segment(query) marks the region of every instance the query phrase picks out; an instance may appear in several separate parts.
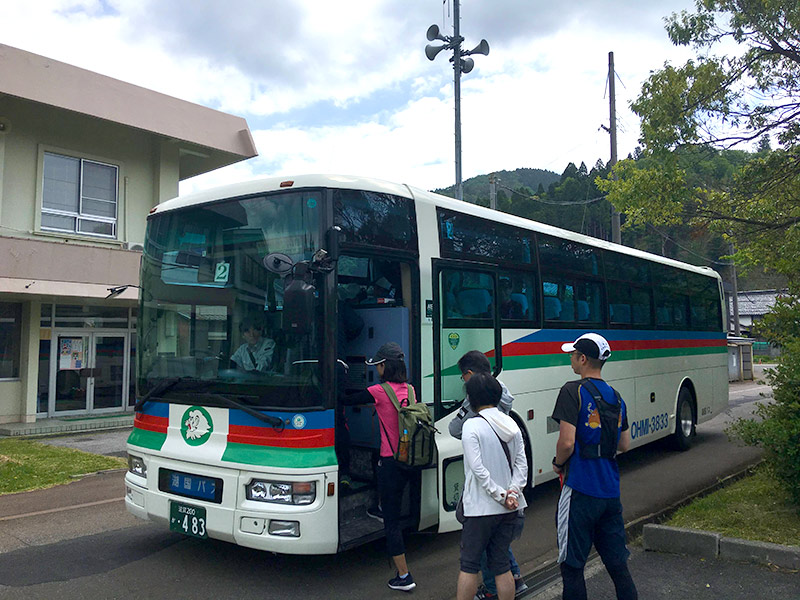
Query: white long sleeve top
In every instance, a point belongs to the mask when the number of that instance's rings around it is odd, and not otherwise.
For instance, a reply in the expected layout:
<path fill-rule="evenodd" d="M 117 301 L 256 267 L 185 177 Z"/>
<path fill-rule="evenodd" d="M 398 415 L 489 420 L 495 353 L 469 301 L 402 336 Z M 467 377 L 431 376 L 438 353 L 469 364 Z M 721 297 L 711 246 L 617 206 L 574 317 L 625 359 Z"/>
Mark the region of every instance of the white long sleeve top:
<path fill-rule="evenodd" d="M 465 484 L 463 496 L 464 514 L 468 517 L 492 515 L 513 512 L 505 507 L 506 490 L 515 490 L 518 494 L 519 507 L 524 508 L 526 503 L 522 490 L 527 481 L 527 464 L 522 434 L 513 419 L 493 407 L 482 410 L 479 415 L 464 422 L 462 433 L 462 446 L 464 454 Z M 509 464 L 498 437 L 507 443 L 513 465 L 513 477 L 509 470 Z"/>

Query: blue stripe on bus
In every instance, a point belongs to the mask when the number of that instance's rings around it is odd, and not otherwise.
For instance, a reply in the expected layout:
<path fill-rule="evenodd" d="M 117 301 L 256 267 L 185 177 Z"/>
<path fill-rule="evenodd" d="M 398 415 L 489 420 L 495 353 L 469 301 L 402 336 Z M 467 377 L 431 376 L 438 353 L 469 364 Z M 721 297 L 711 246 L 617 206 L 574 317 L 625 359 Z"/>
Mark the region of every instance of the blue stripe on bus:
<path fill-rule="evenodd" d="M 258 411 L 263 414 L 279 418 L 283 420 L 288 428 L 296 428 L 294 417 L 301 414 L 304 420 L 302 429 L 326 429 L 333 428 L 335 423 L 335 414 L 333 410 L 315 411 L 298 411 L 294 412 L 264 411 Z M 264 427 L 270 427 L 272 426 L 243 411 L 234 409 L 230 409 L 229 414 L 229 424 L 239 426 Z"/>

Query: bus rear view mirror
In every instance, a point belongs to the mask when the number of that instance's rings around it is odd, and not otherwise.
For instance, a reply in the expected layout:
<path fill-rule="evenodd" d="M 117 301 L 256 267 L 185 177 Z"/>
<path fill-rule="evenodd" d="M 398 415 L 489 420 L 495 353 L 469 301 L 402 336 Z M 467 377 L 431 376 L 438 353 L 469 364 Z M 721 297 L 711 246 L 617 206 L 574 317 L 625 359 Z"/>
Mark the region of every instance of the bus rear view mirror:
<path fill-rule="evenodd" d="M 315 312 L 315 302 L 317 294 L 316 288 L 306 280 L 307 264 L 300 263 L 295 266 L 294 277 L 285 286 L 283 300 L 283 328 L 288 332 L 301 335 L 305 334 L 312 330 L 312 323 Z"/>

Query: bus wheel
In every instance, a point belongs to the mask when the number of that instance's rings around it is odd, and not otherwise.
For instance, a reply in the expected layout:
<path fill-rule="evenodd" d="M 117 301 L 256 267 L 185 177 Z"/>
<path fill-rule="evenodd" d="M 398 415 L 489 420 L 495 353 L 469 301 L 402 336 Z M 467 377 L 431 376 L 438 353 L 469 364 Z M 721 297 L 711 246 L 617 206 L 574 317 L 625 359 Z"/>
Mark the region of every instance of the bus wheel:
<path fill-rule="evenodd" d="M 679 394 L 677 411 L 676 412 L 676 428 L 673 437 L 673 444 L 676 449 L 682 451 L 688 450 L 692 444 L 692 439 L 696 432 L 696 426 L 695 421 L 692 395 L 688 388 L 683 387 Z"/>

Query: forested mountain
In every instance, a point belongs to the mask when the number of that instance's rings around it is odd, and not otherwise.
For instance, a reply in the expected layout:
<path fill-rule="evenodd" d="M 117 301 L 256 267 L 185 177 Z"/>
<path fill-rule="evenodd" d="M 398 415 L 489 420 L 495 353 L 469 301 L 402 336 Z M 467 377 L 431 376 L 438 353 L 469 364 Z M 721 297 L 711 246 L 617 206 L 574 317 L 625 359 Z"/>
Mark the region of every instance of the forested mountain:
<path fill-rule="evenodd" d="M 516 189 L 524 187 L 533 190 L 537 190 L 541 184 L 545 190 L 550 185 L 559 181 L 560 177 L 557 173 L 547 170 L 527 168 L 520 168 L 513 171 L 499 171 L 494 174 L 501 185 Z M 463 182 L 463 197 L 465 201 L 488 206 L 489 200 L 489 173 L 471 178 Z M 454 198 L 454 186 L 437 189 L 434 192 Z M 498 187 L 498 191 L 502 188 Z"/>

